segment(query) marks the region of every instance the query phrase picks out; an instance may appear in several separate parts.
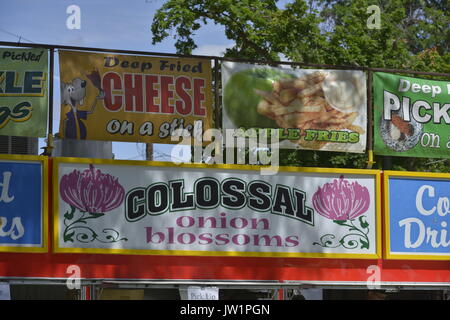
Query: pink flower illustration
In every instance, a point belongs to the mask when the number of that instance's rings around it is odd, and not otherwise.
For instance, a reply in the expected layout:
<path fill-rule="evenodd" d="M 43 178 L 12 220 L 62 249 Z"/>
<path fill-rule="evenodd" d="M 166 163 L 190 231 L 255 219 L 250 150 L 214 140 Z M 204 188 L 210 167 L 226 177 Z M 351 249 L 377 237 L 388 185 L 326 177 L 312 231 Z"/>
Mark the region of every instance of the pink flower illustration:
<path fill-rule="evenodd" d="M 110 228 L 104 228 L 100 234 L 93 230 L 88 224 L 88 220 L 100 218 L 107 212 L 112 210 L 120 206 L 124 200 L 125 192 L 124 188 L 119 184 L 118 179 L 108 174 L 103 174 L 91 164 L 88 169 L 82 172 L 74 170 L 70 173 L 63 176 L 60 181 L 60 196 L 66 203 L 70 205 L 70 209 L 64 215 L 64 227 L 63 240 L 67 242 L 76 240 L 85 243 L 96 241 L 107 243 L 122 241 L 127 241 L 128 239 L 119 237 L 119 232 Z M 75 213 L 77 208 L 80 213 Z"/>
<path fill-rule="evenodd" d="M 312 200 L 315 210 L 321 215 L 329 219 L 341 221 L 344 220 L 352 220 L 366 212 L 368 210 L 370 202 L 370 195 L 368 189 L 362 186 L 357 182 L 351 183 L 342 176 L 338 179 L 336 179 L 331 183 L 327 183 L 318 189 L 313 196 Z"/>
<path fill-rule="evenodd" d="M 60 195 L 65 202 L 83 212 L 96 213 L 104 213 L 112 210 L 120 206 L 124 199 L 125 192 L 123 187 L 118 183 L 118 179 L 108 174 L 103 174 L 100 170 L 96 170 L 92 164 L 90 168 L 82 172 L 75 170 L 73 172 L 63 176 L 60 183 Z"/>

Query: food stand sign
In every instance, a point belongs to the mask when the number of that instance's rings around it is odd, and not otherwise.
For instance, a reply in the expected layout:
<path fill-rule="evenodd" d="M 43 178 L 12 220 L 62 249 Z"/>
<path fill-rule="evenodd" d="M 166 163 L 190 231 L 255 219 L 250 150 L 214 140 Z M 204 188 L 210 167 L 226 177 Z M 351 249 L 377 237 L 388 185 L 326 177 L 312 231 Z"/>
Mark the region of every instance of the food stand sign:
<path fill-rule="evenodd" d="M 385 239 L 385 257 L 389 259 L 446 260 L 450 260 L 450 174 L 384 171 L 385 207 L 385 224 L 386 228 Z"/>
<path fill-rule="evenodd" d="M 47 126 L 48 104 L 48 90 L 47 86 L 48 82 L 48 50 L 41 48 L 29 49 L 7 48 L 2 48 L 0 51 L 0 135 L 15 136 L 42 137 L 46 135 Z"/>
<path fill-rule="evenodd" d="M 132 254 L 210 256 L 298 257 L 380 258 L 379 175 L 378 170 L 314 169 L 282 168 L 279 174 L 272 176 L 261 176 L 256 166 L 213 165 L 206 167 L 199 165 L 176 165 L 169 163 L 107 160 L 54 158 L 54 251 L 70 253 L 107 253 Z"/>
<path fill-rule="evenodd" d="M 192 136 L 212 127 L 211 61 L 207 59 L 185 58 L 173 58 L 108 54 L 85 52 L 59 51 L 61 85 L 61 104 L 60 137 L 69 139 L 119 141 L 174 144 L 170 136 L 178 129 L 187 130 Z"/>
<path fill-rule="evenodd" d="M 47 252 L 47 198 L 48 194 L 47 187 L 47 161 L 45 157 L 29 156 L 0 155 L 0 252 Z"/>
<path fill-rule="evenodd" d="M 223 129 L 234 130 L 234 136 L 257 137 L 262 141 L 269 140 L 272 145 L 279 142 L 279 148 L 364 153 L 366 148 L 367 116 L 366 79 L 364 71 L 352 70 L 338 70 L 281 68 L 232 62 L 222 62 L 223 104 L 224 108 Z"/>
<path fill-rule="evenodd" d="M 439 158 L 450 158 L 450 81 L 436 81 L 395 75 L 386 73 L 376 72 L 374 76 L 374 153 L 382 155 Z"/>

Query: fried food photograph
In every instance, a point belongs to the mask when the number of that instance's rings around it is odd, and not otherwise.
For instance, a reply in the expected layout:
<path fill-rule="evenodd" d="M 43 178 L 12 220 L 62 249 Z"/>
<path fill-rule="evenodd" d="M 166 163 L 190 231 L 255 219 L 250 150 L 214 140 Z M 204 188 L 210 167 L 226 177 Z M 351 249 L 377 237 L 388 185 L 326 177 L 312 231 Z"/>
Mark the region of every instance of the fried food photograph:
<path fill-rule="evenodd" d="M 410 116 L 410 122 L 403 120 L 403 114 L 397 110 L 391 116 L 391 120 L 385 120 L 382 115 L 380 118 L 379 124 L 380 135 L 387 147 L 394 151 L 400 152 L 409 150 L 417 145 L 423 132 L 423 125 Z"/>
<path fill-rule="evenodd" d="M 339 131 L 345 131 L 358 135 L 365 135 L 365 129 L 362 125 L 365 121 L 366 112 L 365 79 L 363 73 L 359 74 L 352 71 L 334 70 L 310 70 L 304 69 L 300 72 L 296 70 L 289 71 L 279 68 L 252 68 L 235 72 L 227 80 L 224 92 L 224 105 L 227 115 L 237 128 L 268 128 L 299 129 L 300 139 L 290 140 L 295 148 L 319 150 L 324 148 L 327 144 L 336 142 L 319 137 L 305 139 L 308 130 L 316 130 L 332 132 Z M 364 121 L 354 121 L 360 116 L 364 116 Z"/>
<path fill-rule="evenodd" d="M 328 73 L 319 71 L 307 75 L 301 78 L 290 80 L 281 80 L 273 83 L 273 91 L 270 93 L 260 91 L 258 92 L 263 98 L 258 105 L 257 109 L 259 113 L 275 121 L 280 128 L 300 128 L 303 136 L 305 135 L 304 131 L 309 129 L 324 130 L 337 130 L 348 129 L 363 134 L 365 131 L 360 127 L 352 124 L 359 112 L 343 112 L 336 109 L 327 101 L 322 87 L 322 83 L 326 77 Z M 307 141 L 301 139 L 297 142 L 304 147 L 315 149 L 320 149 L 328 142 L 324 141 Z"/>

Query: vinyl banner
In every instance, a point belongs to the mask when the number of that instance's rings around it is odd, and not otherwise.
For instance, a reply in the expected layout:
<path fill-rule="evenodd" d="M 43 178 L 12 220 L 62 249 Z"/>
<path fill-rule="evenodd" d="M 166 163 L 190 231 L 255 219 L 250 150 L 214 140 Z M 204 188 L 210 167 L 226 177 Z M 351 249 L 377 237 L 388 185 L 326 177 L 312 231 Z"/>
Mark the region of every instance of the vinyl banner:
<path fill-rule="evenodd" d="M 46 137 L 48 110 L 48 50 L 39 48 L 33 49 L 0 48 L 0 135 L 13 136 Z"/>
<path fill-rule="evenodd" d="M 386 257 L 394 259 L 450 260 L 450 174 L 404 172 L 386 171 L 384 174 L 386 195 L 385 200 L 386 222 Z"/>
<path fill-rule="evenodd" d="M 47 163 L 45 158 L 33 156 L 0 156 L 0 252 L 47 252 L 47 199 L 48 195 L 47 184 Z"/>
<path fill-rule="evenodd" d="M 376 72 L 374 76 L 374 152 L 381 155 L 441 158 L 450 158 L 450 81 L 434 81 L 426 79 L 421 79 Z"/>
<path fill-rule="evenodd" d="M 366 147 L 367 106 L 366 97 L 366 77 L 362 71 L 301 69 L 279 68 L 231 62 L 222 62 L 223 102 L 224 109 L 223 118 L 223 128 L 235 130 L 235 135 L 274 137 L 278 138 L 280 148 L 297 148 L 301 149 L 363 153 Z M 264 138 L 271 143 L 275 141 Z"/>
<path fill-rule="evenodd" d="M 196 130 L 209 129 L 212 124 L 212 111 L 211 69 L 210 60 L 200 59 L 171 58 L 144 56 L 135 56 L 82 52 L 60 51 L 61 97 L 61 109 L 60 136 L 69 139 L 80 139 L 158 143 L 179 143 L 171 141 L 171 135 L 175 129 L 186 129 L 191 133 Z"/>
<path fill-rule="evenodd" d="M 55 252 L 64 252 L 212 256 L 242 256 L 376 258 L 380 256 L 378 208 L 378 171 L 359 170 L 328 171 L 324 169 L 286 169 L 275 176 L 261 176 L 253 166 L 213 166 L 206 168 L 199 165 L 177 166 L 166 163 L 150 163 L 130 161 L 66 159 L 58 158 L 55 163 L 54 199 L 55 211 L 54 232 Z"/>

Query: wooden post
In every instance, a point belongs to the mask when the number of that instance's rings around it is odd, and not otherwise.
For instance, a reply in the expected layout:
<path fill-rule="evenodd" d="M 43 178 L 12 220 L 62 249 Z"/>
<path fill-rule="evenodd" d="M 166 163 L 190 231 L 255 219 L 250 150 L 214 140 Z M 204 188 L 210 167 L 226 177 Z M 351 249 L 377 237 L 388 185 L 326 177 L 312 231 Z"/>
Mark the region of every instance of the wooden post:
<path fill-rule="evenodd" d="M 146 143 L 146 159 L 147 161 L 151 161 L 155 160 L 153 158 L 153 144 L 151 143 Z"/>

